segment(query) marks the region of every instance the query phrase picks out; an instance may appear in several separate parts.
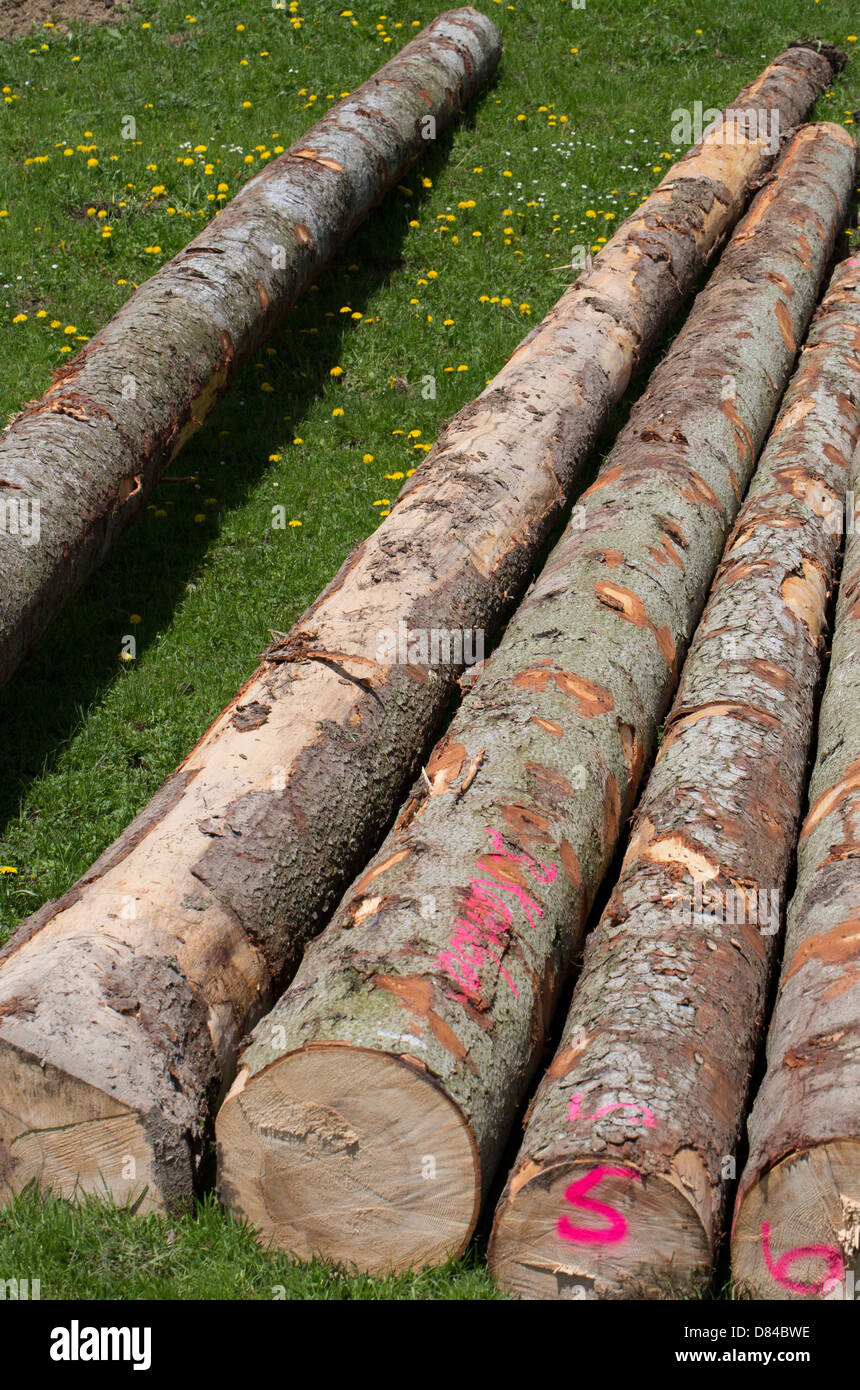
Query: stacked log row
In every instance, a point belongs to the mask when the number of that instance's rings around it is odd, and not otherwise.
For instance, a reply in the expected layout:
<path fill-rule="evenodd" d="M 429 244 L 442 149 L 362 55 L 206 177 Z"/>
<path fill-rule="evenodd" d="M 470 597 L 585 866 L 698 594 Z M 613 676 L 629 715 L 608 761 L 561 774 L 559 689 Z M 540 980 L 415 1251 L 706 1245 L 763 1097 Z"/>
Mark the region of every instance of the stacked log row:
<path fill-rule="evenodd" d="M 740 1181 L 732 1235 L 732 1270 L 739 1292 L 765 1299 L 856 1298 L 860 1240 L 860 504 L 860 450 L 856 451 L 849 495 L 847 549 L 841 584 L 830 667 L 819 718 L 817 755 L 810 786 L 809 806 L 799 838 L 796 888 L 790 904 L 782 969 L 767 1041 L 767 1069 L 749 1120 L 749 1156 Z M 860 395 L 855 378 L 854 407 Z"/>
<path fill-rule="evenodd" d="M 860 260 L 839 266 L 831 281 L 727 547 L 687 659 L 656 763 L 642 797 L 617 886 L 589 942 L 558 1052 L 533 1101 L 523 1143 L 498 1206 L 491 1245 L 491 1267 L 502 1285 L 522 1297 L 678 1297 L 708 1279 L 729 1193 L 756 1051 L 765 1027 L 769 977 L 780 937 L 787 877 L 800 821 L 823 653 L 828 596 L 835 583 L 851 458 L 860 436 Z"/>
<path fill-rule="evenodd" d="M 455 417 L 382 526 L 353 552 L 331 584 L 235 698 L 155 799 L 76 885 L 25 923 L 0 956 L 0 1148 L 7 1192 L 36 1177 L 62 1192 L 105 1187 L 120 1201 L 147 1189 L 146 1206 L 188 1196 L 203 1152 L 213 1107 L 233 1076 L 239 1042 L 295 971 L 302 952 L 383 835 L 455 690 L 467 645 L 496 632 L 561 515 L 579 470 L 636 362 L 655 342 L 745 203 L 752 184 L 770 164 L 770 132 L 800 119 L 833 72 L 830 60 L 808 48 L 792 48 L 763 73 L 731 108 L 762 119 L 726 119 L 673 168 L 479 398 Z M 733 425 L 731 401 L 719 413 L 718 436 L 732 452 L 739 433 L 741 481 L 752 461 L 745 433 L 770 417 L 778 382 L 809 309 L 826 242 L 843 151 L 823 134 L 804 137 L 788 162 L 805 180 L 822 221 L 792 210 L 810 240 L 791 304 L 772 280 L 758 303 L 772 330 L 777 307 L 782 319 L 775 337 L 775 376 L 759 369 Z M 698 531 L 705 531 L 706 571 L 728 519 L 721 502 L 679 462 Z M 627 602 L 606 565 L 600 617 L 617 625 Z M 680 557 L 669 521 L 654 543 Z M 425 646 L 434 629 L 443 639 L 435 665 Z M 757 218 L 763 218 L 774 196 L 774 185 L 759 197 Z M 609 826 L 617 813 L 615 794 L 607 789 Z M 721 465 L 718 485 L 737 501 Z"/>
<path fill-rule="evenodd" d="M 441 15 L 355 93 L 336 104 L 310 131 L 251 180 L 206 229 L 152 276 L 71 362 L 54 374 L 54 384 L 42 399 L 26 407 L 0 439 L 0 538 L 0 686 L 5 682 L 36 639 L 104 557 L 119 532 L 140 513 L 164 471 L 237 374 L 357 226 L 492 76 L 501 54 L 501 38 L 494 23 L 470 7 Z"/>
<path fill-rule="evenodd" d="M 309 948 L 293 985 L 256 1030 L 217 1123 L 220 1194 L 272 1240 L 302 1255 L 322 1253 L 372 1271 L 431 1263 L 463 1248 L 544 1044 L 546 1030 L 595 893 L 612 857 L 726 539 L 813 308 L 837 229 L 842 228 L 855 170 L 855 144 L 839 127 L 807 126 L 790 144 L 775 180 L 760 193 L 535 585 L 429 761 L 384 845 L 343 901 L 326 933 Z"/>

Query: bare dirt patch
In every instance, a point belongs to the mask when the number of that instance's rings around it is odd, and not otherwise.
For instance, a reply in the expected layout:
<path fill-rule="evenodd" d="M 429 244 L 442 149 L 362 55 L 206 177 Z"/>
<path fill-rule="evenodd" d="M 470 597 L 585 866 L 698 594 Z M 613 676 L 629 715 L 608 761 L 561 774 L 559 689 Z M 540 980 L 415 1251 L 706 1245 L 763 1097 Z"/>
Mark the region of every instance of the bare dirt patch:
<path fill-rule="evenodd" d="M 47 21 L 53 21 L 59 31 L 65 32 L 77 22 L 96 23 L 118 22 L 127 12 L 127 0 L 52 0 L 15 0 L 2 0 L 0 7 L 0 39 L 8 39 L 15 36 L 29 33 L 34 27 L 41 26 Z"/>

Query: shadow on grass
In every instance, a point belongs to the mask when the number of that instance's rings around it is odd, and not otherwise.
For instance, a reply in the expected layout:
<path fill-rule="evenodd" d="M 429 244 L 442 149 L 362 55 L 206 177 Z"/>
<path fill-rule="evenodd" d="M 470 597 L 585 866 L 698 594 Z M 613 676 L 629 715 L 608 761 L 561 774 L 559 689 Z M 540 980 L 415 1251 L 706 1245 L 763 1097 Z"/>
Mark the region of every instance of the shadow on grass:
<path fill-rule="evenodd" d="M 248 365 L 158 486 L 151 502 L 169 512 L 157 529 L 139 520 L 118 542 L 112 553 L 41 638 L 28 659 L 0 694 L 0 828 L 16 814 L 31 781 L 52 770 L 65 744 L 81 724 L 84 711 L 99 700 L 117 678 L 119 649 L 132 613 L 146 600 L 146 628 L 136 632 L 138 660 L 166 627 L 213 542 L 213 528 L 193 523 L 207 489 L 217 488 L 220 520 L 243 505 L 266 471 L 268 454 L 283 444 L 286 418 L 300 419 L 329 383 L 328 366 L 337 359 L 349 319 L 339 315 L 346 265 L 359 267 L 349 275 L 350 305 L 354 311 L 365 310 L 375 291 L 403 266 L 407 219 L 396 189 L 391 192 L 317 280 L 318 291 L 306 294 L 288 317 L 289 339 L 277 331 L 268 344 L 281 347 L 276 357 L 266 357 L 267 375 L 277 386 L 271 394 L 261 393 L 254 363 Z M 449 160 L 454 131 L 448 130 L 419 165 L 432 178 Z M 360 535 L 344 534 L 332 575 Z M 411 202 L 416 211 L 428 197 L 418 178 Z M 170 478 L 197 476 L 198 484 L 170 482 Z M 460 120 L 474 122 L 475 101 Z M 180 700 L 190 687 L 179 681 L 175 694 Z M 301 331 L 315 331 L 303 351 Z"/>

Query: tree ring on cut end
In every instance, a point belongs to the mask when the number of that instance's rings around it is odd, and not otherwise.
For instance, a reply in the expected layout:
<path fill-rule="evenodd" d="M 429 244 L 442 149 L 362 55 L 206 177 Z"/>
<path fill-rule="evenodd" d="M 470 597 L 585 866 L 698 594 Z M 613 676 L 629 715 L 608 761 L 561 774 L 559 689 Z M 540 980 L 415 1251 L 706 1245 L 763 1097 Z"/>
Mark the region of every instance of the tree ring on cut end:
<path fill-rule="evenodd" d="M 537 1167 L 519 1186 L 514 1174 L 497 1213 L 489 1252 L 490 1270 L 503 1289 L 525 1299 L 665 1298 L 681 1296 L 707 1279 L 712 1258 L 706 1234 L 695 1206 L 676 1183 L 663 1176 L 643 1173 L 611 1155 L 603 1159 L 578 1157 Z"/>
<path fill-rule="evenodd" d="M 338 1044 L 316 1044 L 281 1057 L 250 1078 L 241 1071 L 218 1117 L 219 1190 L 223 1200 L 258 1228 L 260 1237 L 304 1259 L 320 1256 L 378 1275 L 438 1264 L 463 1251 L 475 1227 L 480 1199 L 480 1168 L 474 1139 L 461 1113 L 430 1074 L 389 1053 Z"/>

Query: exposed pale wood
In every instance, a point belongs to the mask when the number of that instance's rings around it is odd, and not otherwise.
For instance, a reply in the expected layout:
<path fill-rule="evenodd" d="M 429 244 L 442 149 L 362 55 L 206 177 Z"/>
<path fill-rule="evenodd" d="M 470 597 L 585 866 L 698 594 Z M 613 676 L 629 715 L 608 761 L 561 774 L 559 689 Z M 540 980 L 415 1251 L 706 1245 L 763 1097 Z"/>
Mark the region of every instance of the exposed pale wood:
<path fill-rule="evenodd" d="M 742 1204 L 733 1237 L 733 1272 L 739 1294 L 766 1299 L 851 1301 L 857 1298 L 860 1264 L 860 1141 L 856 1138 L 824 1141 L 808 1149 L 798 1149 L 767 1170 L 749 1189 Z"/>
<path fill-rule="evenodd" d="M 582 511 L 560 541 L 435 750 L 383 846 L 344 898 L 327 930 L 309 947 L 293 985 L 257 1029 L 240 1062 L 240 1095 L 248 1108 L 260 1077 L 283 1056 L 326 1042 L 420 1059 L 458 1107 L 480 1154 L 480 1180 L 461 1209 L 484 1194 L 542 1051 L 546 1029 L 601 879 L 609 866 L 709 585 L 809 319 L 853 187 L 856 147 L 841 127 L 808 126 L 791 142 L 775 180 L 759 195 L 582 502 Z M 278 1123 L 260 1102 L 256 1124 L 262 1147 L 232 1154 L 229 1098 L 217 1124 L 222 1191 L 241 1212 L 254 1204 L 263 1154 Z M 414 1208 L 403 1214 L 392 1199 L 387 1210 L 389 1249 L 401 1238 L 413 1252 Z M 296 1193 L 316 1182 L 313 1162 L 293 1148 L 283 1181 Z M 335 1221 L 326 1228 L 326 1249 L 337 1256 L 342 1234 Z M 278 1225 L 260 1218 L 262 1239 L 282 1239 Z M 314 1240 L 322 1239 L 320 1214 L 315 1212 Z M 459 1249 L 472 1229 L 463 1221 Z"/>
<path fill-rule="evenodd" d="M 474 1141 L 457 1108 L 421 1069 L 399 1058 L 371 1051 L 323 1047 L 302 1051 L 276 1061 L 258 1078 L 259 1084 L 246 1091 L 247 1072 L 233 1086 L 220 1138 L 230 1156 L 221 1176 L 221 1194 L 230 1201 L 234 1179 L 244 1195 L 251 1170 L 256 1177 L 253 1195 L 242 1211 L 251 1222 L 272 1231 L 276 1243 L 302 1258 L 337 1255 L 339 1262 L 385 1273 L 441 1262 L 459 1247 L 462 1228 L 474 1224 L 477 1160 Z M 402 1215 L 395 1230 L 389 1218 L 392 1206 Z M 300 1163 L 303 1181 L 292 1181 Z"/>
<path fill-rule="evenodd" d="M 658 757 L 642 799 L 618 883 L 589 944 L 556 1057 L 533 1102 L 523 1144 L 496 1215 L 490 1264 L 504 1286 L 525 1297 L 535 1296 L 534 1260 L 587 1281 L 589 1297 L 679 1296 L 708 1279 L 734 1172 L 751 1073 L 764 1028 L 770 970 L 777 954 L 787 879 L 802 811 L 824 644 L 828 596 L 837 574 L 851 458 L 860 436 L 860 267 L 860 260 L 836 268 L 731 536 L 686 662 Z M 613 1185 L 628 1229 L 608 1243 L 594 1237 L 608 1226 L 565 1202 L 565 1184 L 579 1174 L 620 1166 L 637 1176 L 600 1184 L 593 1197 L 616 1206 Z M 529 1214 L 536 1208 L 544 1218 L 539 1240 L 532 1234 Z M 587 1232 L 572 1235 L 563 1221 L 576 1220 Z"/>
<path fill-rule="evenodd" d="M 138 1115 L 105 1093 L 23 1051 L 0 1044 L 0 1196 L 9 1196 L 9 1181 L 20 1168 L 67 1198 L 86 1192 L 108 1192 L 111 1174 L 125 1169 L 138 1190 L 153 1180 L 153 1148 Z"/>
<path fill-rule="evenodd" d="M 680 1296 L 680 1289 L 689 1296 L 691 1281 L 699 1280 L 710 1255 L 701 1220 L 682 1185 L 670 1175 L 606 1176 L 592 1193 L 594 1200 L 607 1205 L 626 1223 L 625 1239 L 619 1244 L 574 1244 L 563 1241 L 558 1234 L 560 1214 L 596 1233 L 612 1229 L 605 1215 L 573 1209 L 564 1197 L 571 1185 L 588 1177 L 595 1165 L 588 1157 L 578 1160 L 540 1163 L 533 1178 L 522 1185 L 504 1215 L 502 1227 L 494 1247 L 492 1272 L 503 1289 L 526 1299 L 626 1299 Z M 608 1157 L 606 1167 L 633 1173 L 632 1165 Z M 660 1281 L 655 1290 L 654 1268 L 661 1270 Z"/>

